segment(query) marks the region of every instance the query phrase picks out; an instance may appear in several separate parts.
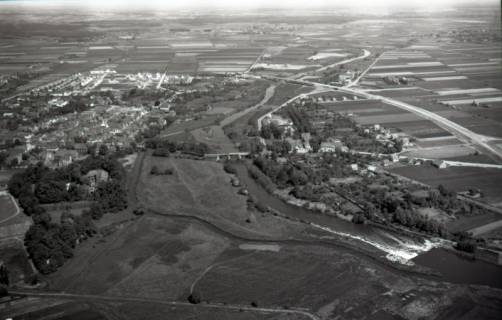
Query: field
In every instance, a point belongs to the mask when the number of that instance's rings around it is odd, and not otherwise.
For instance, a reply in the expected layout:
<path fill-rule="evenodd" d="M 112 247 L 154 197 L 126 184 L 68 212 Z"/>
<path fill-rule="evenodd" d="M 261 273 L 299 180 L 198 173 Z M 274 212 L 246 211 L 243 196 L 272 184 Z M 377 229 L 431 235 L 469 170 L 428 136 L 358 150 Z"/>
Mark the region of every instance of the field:
<path fill-rule="evenodd" d="M 224 172 L 221 164 L 209 161 L 203 162 L 194 160 L 151 157 L 146 159 L 144 168 L 138 188 L 143 191 L 140 196 L 140 201 L 161 212 L 194 215 L 242 234 L 252 234 L 256 236 L 265 236 L 276 235 L 289 232 L 290 226 L 279 224 L 274 217 L 264 216 L 254 211 L 248 211 L 246 201 L 248 197 L 237 195 L 238 188 L 233 187 L 230 182 L 231 176 Z M 174 174 L 165 176 L 151 176 L 149 167 L 156 165 L 160 168 L 170 168 L 174 169 Z M 250 218 L 251 224 L 245 221 Z"/>
<path fill-rule="evenodd" d="M 89 293 L 103 293 L 107 292 L 125 296 L 129 295 L 137 296 L 176 299 L 183 294 L 186 287 L 196 276 L 197 269 L 210 262 L 228 245 L 224 239 L 219 239 L 206 230 L 202 230 L 196 226 L 191 226 L 162 217 L 152 216 L 146 216 L 135 223 L 129 223 L 104 240 L 96 243 L 87 242 L 78 250 L 76 259 L 72 259 L 55 274 L 50 276 L 51 284 L 56 288 L 70 292 Z M 84 262 L 92 256 L 92 262 Z M 85 247 L 92 246 L 93 250 Z"/>
<path fill-rule="evenodd" d="M 209 148 L 209 153 L 229 153 L 238 151 L 235 147 L 233 143 L 225 134 L 220 126 L 213 126 L 197 129 L 191 132 L 191 133 L 196 141 L 207 144 Z"/>
<path fill-rule="evenodd" d="M 209 72 L 221 73 L 232 72 L 244 72 L 251 66 L 262 53 L 263 49 L 257 48 L 239 48 L 237 49 L 226 49 L 203 54 L 197 57 L 199 64 L 198 71 L 202 73 Z"/>
<path fill-rule="evenodd" d="M 269 101 L 266 105 L 278 106 L 282 104 L 288 100 L 302 93 L 306 93 L 312 91 L 312 88 L 298 85 L 289 83 L 281 83 L 276 87 L 274 95 Z"/>
<path fill-rule="evenodd" d="M 502 206 L 502 185 L 500 182 L 502 178 L 502 170 L 498 169 L 458 167 L 451 167 L 443 169 L 439 169 L 432 166 L 422 166 L 412 166 L 395 168 L 390 171 L 418 181 L 434 186 L 442 184 L 449 189 L 457 192 L 466 191 L 470 188 L 474 188 L 479 189 L 483 192 L 484 196 L 481 200 L 496 206 Z"/>
<path fill-rule="evenodd" d="M 11 302 L 11 314 L 20 314 L 14 318 L 21 320 L 43 319 L 66 320 L 104 320 L 112 318 L 117 318 L 127 320 L 162 320 L 166 319 L 187 320 L 195 319 L 216 320 L 224 319 L 247 320 L 286 320 L 283 315 L 268 314 L 256 312 L 252 313 L 233 310 L 218 309 L 192 305 L 176 306 L 165 303 L 163 301 L 125 302 L 120 300 L 111 302 L 102 301 L 72 302 L 68 302 L 68 300 L 54 299 L 50 299 L 30 298 L 29 302 L 25 299 L 20 302 Z M 295 316 L 287 316 L 291 320 L 305 320 L 305 317 Z M 0 316 L 2 313 L 2 308 L 0 305 Z"/>
<path fill-rule="evenodd" d="M 176 134 L 181 133 L 185 131 L 189 132 L 193 130 L 206 127 L 215 124 L 224 117 L 220 114 L 216 115 L 209 115 L 202 117 L 198 119 L 194 119 L 187 121 L 175 122 L 166 129 L 161 132 L 160 136 L 167 136 Z"/>
<path fill-rule="evenodd" d="M 452 221 L 447 225 L 449 230 L 453 232 L 462 231 L 467 231 L 471 229 L 479 226 L 483 226 L 492 222 L 499 221 L 502 217 L 500 214 L 492 212 L 481 215 L 468 216 L 457 219 Z"/>
<path fill-rule="evenodd" d="M 476 160 L 475 156 L 476 150 L 469 146 L 461 144 L 456 145 L 444 145 L 436 147 L 428 148 L 413 149 L 402 153 L 403 156 L 431 159 L 458 159 L 458 161 L 463 160 Z"/>
<path fill-rule="evenodd" d="M 5 221 L 14 216 L 17 214 L 17 208 L 14 202 L 12 197 L 4 195 L 0 195 L 0 222 L 1 222 Z"/>
<path fill-rule="evenodd" d="M 26 278 L 33 274 L 33 270 L 23 246 L 21 242 L 17 241 L 1 242 L 0 245 L 0 260 L 7 266 L 9 273 L 9 279 L 11 284 L 17 283 L 21 281 L 23 282 Z"/>

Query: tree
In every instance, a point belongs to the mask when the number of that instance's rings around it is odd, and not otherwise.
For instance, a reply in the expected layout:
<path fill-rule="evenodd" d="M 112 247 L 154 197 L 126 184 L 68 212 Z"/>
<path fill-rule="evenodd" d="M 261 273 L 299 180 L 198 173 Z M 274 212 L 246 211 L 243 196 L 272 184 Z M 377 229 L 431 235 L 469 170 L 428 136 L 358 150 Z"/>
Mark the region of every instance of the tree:
<path fill-rule="evenodd" d="M 60 181 L 42 181 L 36 185 L 35 194 L 41 203 L 51 203 L 60 202 L 65 200 L 67 195 L 65 182 Z"/>
<path fill-rule="evenodd" d="M 199 293 L 199 292 L 194 290 L 189 296 L 187 300 L 192 304 L 199 304 L 201 301 L 201 297 Z"/>
<path fill-rule="evenodd" d="M 153 165 L 150 171 L 150 174 L 155 175 L 159 175 L 160 172 L 159 168 L 155 165 Z"/>
<path fill-rule="evenodd" d="M 100 156 L 104 156 L 108 154 L 108 148 L 105 144 L 101 144 L 99 147 L 99 149 L 98 153 Z"/>
<path fill-rule="evenodd" d="M 0 285 L 10 286 L 9 285 L 9 272 L 7 266 L 4 264 L 0 264 Z"/>
<path fill-rule="evenodd" d="M 365 221 L 366 220 L 364 214 L 360 213 L 357 213 L 353 215 L 352 222 L 356 224 L 363 224 Z"/>
<path fill-rule="evenodd" d="M 101 182 L 97 188 L 95 194 L 96 199 L 104 211 L 115 212 L 125 209 L 127 205 L 126 193 L 121 183 L 115 180 L 109 180 L 111 181 Z"/>

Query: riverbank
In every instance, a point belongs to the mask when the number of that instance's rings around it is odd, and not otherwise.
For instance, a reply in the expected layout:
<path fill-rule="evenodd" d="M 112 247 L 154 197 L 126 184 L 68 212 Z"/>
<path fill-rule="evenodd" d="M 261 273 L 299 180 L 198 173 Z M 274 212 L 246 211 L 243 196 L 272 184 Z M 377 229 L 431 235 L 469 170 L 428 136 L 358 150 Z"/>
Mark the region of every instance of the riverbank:
<path fill-rule="evenodd" d="M 416 234 L 409 236 L 402 230 L 396 232 L 391 228 L 382 228 L 378 226 L 369 224 L 365 225 L 357 225 L 332 216 L 318 214 L 305 208 L 292 206 L 267 191 L 249 176 L 245 164 L 237 162 L 236 167 L 237 174 L 242 184 L 245 185 L 251 195 L 262 204 L 266 204 L 271 213 L 275 215 L 309 225 L 319 230 L 320 234 L 313 234 L 321 240 L 325 240 L 328 232 L 330 241 L 342 246 L 347 246 L 356 251 L 397 269 L 420 273 L 424 275 L 437 277 L 441 276 L 445 280 L 457 283 L 480 284 L 485 284 L 483 279 L 470 276 L 471 270 L 483 270 L 492 277 L 501 275 L 502 268 L 489 265 L 480 261 L 474 261 L 470 264 L 463 265 L 465 276 L 449 276 L 448 268 L 444 268 L 442 262 L 436 262 L 435 258 L 429 259 L 428 252 L 440 252 L 440 256 L 451 262 L 451 268 L 455 268 L 455 262 L 458 257 L 454 254 L 456 250 L 451 247 L 451 243 L 445 242 L 434 244 Z M 392 258 L 391 254 L 398 257 L 403 257 L 411 263 L 402 263 L 406 261 Z M 417 243 L 417 238 L 423 239 Z"/>

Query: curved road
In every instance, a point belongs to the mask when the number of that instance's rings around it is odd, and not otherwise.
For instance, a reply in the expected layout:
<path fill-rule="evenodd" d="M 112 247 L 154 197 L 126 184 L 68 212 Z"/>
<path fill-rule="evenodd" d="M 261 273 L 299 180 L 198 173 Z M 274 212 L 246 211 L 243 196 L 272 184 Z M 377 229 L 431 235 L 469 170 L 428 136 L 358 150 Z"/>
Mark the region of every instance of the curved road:
<path fill-rule="evenodd" d="M 502 150 L 491 145 L 490 143 L 499 139 L 478 134 L 454 122 L 435 113 L 414 105 L 403 102 L 390 98 L 368 93 L 360 89 L 353 89 L 348 86 L 344 87 L 337 86 L 310 81 L 302 80 L 294 80 L 286 78 L 274 77 L 267 76 L 267 79 L 273 79 L 313 86 L 318 90 L 321 88 L 329 89 L 345 93 L 365 97 L 363 98 L 377 100 L 410 112 L 435 123 L 442 128 L 460 138 L 466 140 L 479 147 L 490 152 L 491 154 L 496 156 L 499 161 L 502 161 Z M 285 102 L 288 103 L 300 96 L 298 96 Z"/>

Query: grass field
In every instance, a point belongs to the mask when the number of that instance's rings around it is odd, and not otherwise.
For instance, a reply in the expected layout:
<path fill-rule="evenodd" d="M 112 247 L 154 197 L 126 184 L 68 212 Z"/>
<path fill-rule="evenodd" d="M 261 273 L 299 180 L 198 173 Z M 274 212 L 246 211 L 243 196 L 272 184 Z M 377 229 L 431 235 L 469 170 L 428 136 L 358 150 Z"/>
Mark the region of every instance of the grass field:
<path fill-rule="evenodd" d="M 27 277 L 33 274 L 33 270 L 31 266 L 26 253 L 21 242 L 8 242 L 10 243 L 0 245 L 0 260 L 7 266 L 9 273 L 9 279 L 11 284 L 14 284 L 20 281 L 22 281 Z"/>
<path fill-rule="evenodd" d="M 195 215 L 239 233 L 250 234 L 264 236 L 287 234 L 290 226 L 283 223 L 277 223 L 276 219 L 247 209 L 247 197 L 237 194 L 238 188 L 233 187 L 230 182 L 231 178 L 223 169 L 221 164 L 217 162 L 180 159 L 150 157 L 145 160 L 145 167 L 137 190 L 143 190 L 139 196 L 142 202 L 158 210 L 181 214 Z M 174 175 L 154 176 L 148 174 L 152 165 L 156 165 L 160 168 L 169 167 L 174 170 Z M 245 222 L 248 218 L 252 223 Z"/>
<path fill-rule="evenodd" d="M 16 214 L 17 210 L 16 206 L 11 197 L 6 195 L 0 195 L 0 222 L 14 216 Z"/>
<path fill-rule="evenodd" d="M 82 248 L 78 248 L 76 258 L 71 260 L 66 264 L 55 274 L 50 276 L 53 287 L 70 292 L 89 293 L 106 293 L 121 296 L 155 297 L 161 299 L 176 299 L 182 295 L 201 269 L 215 259 L 228 245 L 226 239 L 219 238 L 207 230 L 174 221 L 164 217 L 145 216 L 137 222 L 126 224 L 114 234 L 99 243 L 91 244 L 94 248 L 84 248 L 92 243 L 85 243 Z"/>
<path fill-rule="evenodd" d="M 470 159 L 475 157 L 476 150 L 469 146 L 461 144 L 456 145 L 445 145 L 438 147 L 427 148 L 422 148 L 403 152 L 402 155 L 412 157 L 431 159 Z"/>
<path fill-rule="evenodd" d="M 499 204 L 502 200 L 502 185 L 500 182 L 502 178 L 502 170 L 498 169 L 458 167 L 451 167 L 444 169 L 439 169 L 432 166 L 410 166 L 391 169 L 391 171 L 409 178 L 414 179 L 432 186 L 436 186 L 442 184 L 449 189 L 458 192 L 465 191 L 471 188 L 481 189 L 485 196 L 480 200 L 493 204 Z"/>
<path fill-rule="evenodd" d="M 209 115 L 195 120 L 185 121 L 177 123 L 176 122 L 172 124 L 166 129 L 161 132 L 160 136 L 166 135 L 170 135 L 176 133 L 180 133 L 184 131 L 191 131 L 199 128 L 203 128 L 215 124 L 225 116 L 222 115 Z"/>
<path fill-rule="evenodd" d="M 481 215 L 469 216 L 461 217 L 448 223 L 448 229 L 453 232 L 462 231 L 466 231 L 476 227 L 485 225 L 486 224 L 500 220 L 501 218 L 500 214 L 492 212 Z"/>
<path fill-rule="evenodd" d="M 229 153 L 238 151 L 235 147 L 232 141 L 227 137 L 223 131 L 220 126 L 211 126 L 207 127 L 198 129 L 191 131 L 191 133 L 196 141 L 207 144 L 210 150 L 210 153 Z"/>

